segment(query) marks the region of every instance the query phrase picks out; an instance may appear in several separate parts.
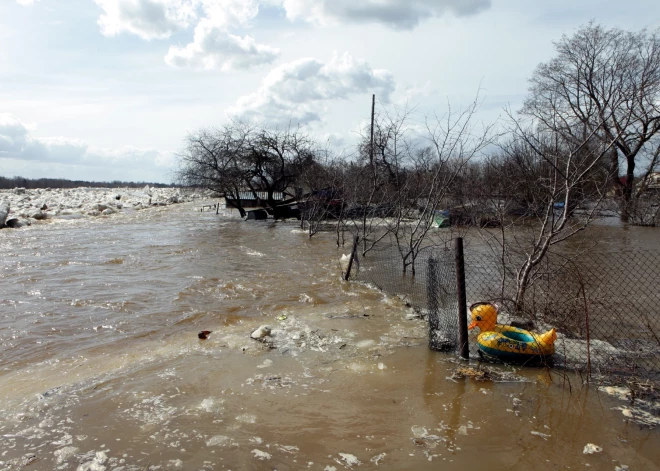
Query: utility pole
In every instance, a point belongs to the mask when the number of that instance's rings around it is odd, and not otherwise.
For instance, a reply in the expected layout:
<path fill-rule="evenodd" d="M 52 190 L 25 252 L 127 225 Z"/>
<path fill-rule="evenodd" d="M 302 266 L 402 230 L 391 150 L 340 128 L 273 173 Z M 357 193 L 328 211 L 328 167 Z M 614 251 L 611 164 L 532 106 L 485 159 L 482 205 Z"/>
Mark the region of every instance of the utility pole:
<path fill-rule="evenodd" d="M 373 173 L 374 159 L 374 126 L 375 104 L 375 94 L 373 94 L 372 97 L 371 123 L 370 142 L 370 164 L 372 168 Z"/>

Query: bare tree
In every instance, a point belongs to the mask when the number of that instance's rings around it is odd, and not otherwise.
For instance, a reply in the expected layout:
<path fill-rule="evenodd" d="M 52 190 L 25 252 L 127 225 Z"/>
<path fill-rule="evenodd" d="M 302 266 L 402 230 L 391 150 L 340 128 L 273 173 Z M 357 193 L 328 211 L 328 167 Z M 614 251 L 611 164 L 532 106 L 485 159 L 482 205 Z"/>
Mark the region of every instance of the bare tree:
<path fill-rule="evenodd" d="M 409 266 L 414 276 L 416 268 L 415 263 L 420 251 L 424 246 L 430 230 L 434 224 L 434 216 L 441 204 L 449 195 L 455 183 L 464 173 L 470 160 L 481 153 L 494 139 L 494 125 L 490 124 L 477 128 L 474 123 L 475 116 L 481 105 L 481 97 L 477 94 L 472 102 L 462 110 L 456 111 L 449 106 L 446 112 L 442 115 L 435 114 L 426 118 L 426 138 L 430 145 L 417 152 L 414 159 L 414 178 L 410 178 L 399 192 L 397 218 L 392 231 L 401 255 L 404 274 Z M 412 223 L 402 224 L 403 219 L 410 219 L 411 202 L 415 202 L 416 213 Z"/>
<path fill-rule="evenodd" d="M 297 196 L 287 191 L 299 178 L 306 168 L 314 164 L 318 150 L 315 141 L 302 131 L 300 127 L 296 128 L 288 127 L 281 129 L 262 129 L 251 134 L 248 141 L 249 151 L 245 156 L 251 172 L 250 179 L 244 182 L 252 192 L 265 191 L 267 195 L 266 204 L 274 210 L 282 203 L 274 198 L 275 192 L 280 192 L 291 197 Z"/>
<path fill-rule="evenodd" d="M 644 190 L 643 186 L 636 188 L 635 183 L 639 174 L 642 181 L 652 172 L 660 156 L 660 55 L 660 32 L 629 32 L 618 29 L 610 29 L 591 23 L 579 29 L 572 37 L 564 36 L 555 45 L 557 56 L 551 60 L 538 66 L 531 80 L 530 94 L 521 112 L 534 118 L 547 129 L 559 133 L 576 148 L 586 134 L 598 138 L 609 149 L 610 181 L 622 201 L 622 218 L 627 220 L 631 204 Z M 624 177 L 620 178 L 622 164 Z"/>
<path fill-rule="evenodd" d="M 499 161 L 500 178 L 506 179 L 501 183 L 514 190 L 504 191 L 500 189 L 502 228 L 497 231 L 482 231 L 482 235 L 500 261 L 502 279 L 501 290 L 504 298 L 505 278 L 510 275 L 515 283 L 515 293 L 512 300 L 516 310 L 524 311 L 526 307 L 526 294 L 531 285 L 543 274 L 542 263 L 552 248 L 585 229 L 596 217 L 600 200 L 606 195 L 607 175 L 603 173 L 602 164 L 615 144 L 613 140 L 605 144 L 596 134 L 595 129 L 580 142 L 564 138 L 562 134 L 545 130 L 544 124 L 533 123 L 525 125 L 510 114 L 512 125 L 509 143 L 502 146 L 505 155 Z M 521 198 L 524 202 L 524 212 L 507 219 L 511 214 L 504 209 L 512 200 L 518 204 Z M 579 215 L 574 213 L 577 206 L 583 209 Z M 492 159 L 490 163 L 491 167 L 499 165 Z M 529 183 L 524 183 L 525 175 Z"/>
<path fill-rule="evenodd" d="M 449 107 L 446 113 L 427 117 L 423 126 L 416 126 L 413 121 L 414 109 L 381 106 L 375 121 L 373 138 L 365 136 L 360 146 L 361 165 L 356 168 L 354 186 L 345 193 L 353 200 L 361 203 L 349 209 L 347 220 L 351 231 L 361 239 L 363 256 L 384 240 L 392 240 L 400 255 L 403 273 L 415 274 L 417 258 L 420 252 L 430 241 L 428 237 L 433 226 L 435 212 L 445 200 L 465 171 L 467 163 L 486 148 L 492 142 L 493 126 L 489 124 L 478 130 L 473 121 L 481 103 L 478 94 L 471 104 L 458 112 Z"/>
<path fill-rule="evenodd" d="M 181 185 L 208 189 L 216 192 L 225 197 L 227 204 L 236 208 L 243 218 L 246 213 L 241 204 L 240 192 L 245 189 L 245 182 L 251 180 L 252 170 L 245 158 L 249 150 L 248 142 L 253 129 L 242 123 L 232 123 L 218 129 L 203 129 L 189 134 L 186 138 L 183 150 L 177 155 L 179 167 L 176 172 L 176 181 Z"/>
<path fill-rule="evenodd" d="M 346 164 L 342 159 L 333 159 L 328 151 L 319 154 L 317 161 L 305 167 L 299 180 L 303 192 L 300 197 L 298 205 L 301 213 L 301 228 L 306 228 L 310 238 L 322 230 L 328 219 L 336 219 L 340 220 L 344 203 L 342 191 L 343 169 Z"/>
<path fill-rule="evenodd" d="M 298 128 L 270 129 L 257 129 L 248 124 L 237 121 L 233 121 L 217 129 L 203 129 L 187 135 L 183 150 L 178 154 L 179 162 L 176 178 L 180 184 L 210 189 L 222 194 L 229 205 L 237 208 L 243 218 L 246 214 L 241 202 L 241 193 L 250 192 L 256 200 L 258 192 L 266 192 L 267 196 L 264 204 L 275 211 L 283 202 L 275 197 L 275 193 L 280 192 L 292 197 L 296 196 L 291 188 L 306 168 L 314 164 L 317 148 L 316 143 Z"/>

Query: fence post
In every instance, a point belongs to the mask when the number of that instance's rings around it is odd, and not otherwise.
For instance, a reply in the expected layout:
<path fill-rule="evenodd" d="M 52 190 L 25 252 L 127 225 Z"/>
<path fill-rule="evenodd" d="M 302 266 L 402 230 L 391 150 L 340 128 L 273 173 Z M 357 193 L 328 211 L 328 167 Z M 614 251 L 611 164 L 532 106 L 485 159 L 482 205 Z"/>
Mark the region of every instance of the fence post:
<path fill-rule="evenodd" d="M 354 240 L 354 242 L 353 247 L 349 261 L 349 262 L 345 276 L 345 281 L 349 280 L 352 267 L 355 258 L 357 254 L 357 250 L 359 241 L 359 237 L 355 235 Z"/>
<path fill-rule="evenodd" d="M 427 267 L 427 275 L 426 279 L 427 283 L 427 301 L 429 328 L 429 348 L 432 350 L 443 350 L 437 341 L 437 333 L 440 328 L 439 316 L 438 295 L 437 291 L 438 287 L 437 272 L 437 260 L 432 256 L 428 258 Z"/>
<path fill-rule="evenodd" d="M 457 287 L 458 309 L 458 328 L 459 354 L 462 359 L 469 359 L 468 329 L 467 328 L 467 306 L 466 293 L 465 270 L 463 244 L 463 239 L 459 237 L 455 239 L 455 252 L 456 274 Z"/>

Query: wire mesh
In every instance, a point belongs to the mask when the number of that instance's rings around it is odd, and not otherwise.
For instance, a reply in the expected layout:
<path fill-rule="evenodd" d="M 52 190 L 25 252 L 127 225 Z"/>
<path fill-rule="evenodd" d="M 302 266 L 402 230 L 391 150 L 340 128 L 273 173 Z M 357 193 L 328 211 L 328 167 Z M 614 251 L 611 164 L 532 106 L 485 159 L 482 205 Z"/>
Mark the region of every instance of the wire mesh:
<path fill-rule="evenodd" d="M 590 252 L 569 259 L 564 255 L 551 253 L 534 269 L 521 304 L 516 274 L 521 261 L 511 257 L 503 264 L 475 248 L 466 248 L 465 258 L 467 303 L 492 302 L 498 306 L 498 324 L 515 326 L 538 332 L 555 328 L 558 336 L 552 361 L 554 366 L 583 371 L 590 374 L 634 376 L 656 380 L 660 379 L 660 251 Z M 430 247 L 420 250 L 414 262 L 403 269 L 403 258 L 396 246 L 385 245 L 358 257 L 358 269 L 352 273 L 351 280 L 369 283 L 390 294 L 398 296 L 429 319 L 429 346 L 435 350 L 454 350 L 457 344 L 458 311 L 454 251 L 449 248 Z M 470 332 L 470 355 L 475 358 L 479 351 L 476 332 Z"/>
<path fill-rule="evenodd" d="M 367 283 L 389 294 L 397 296 L 429 320 L 429 347 L 434 350 L 443 351 L 455 350 L 458 341 L 457 336 L 458 309 L 456 287 L 456 281 L 453 250 L 435 247 L 423 248 L 416 254 L 414 260 L 406 259 L 407 266 L 404 271 L 404 259 L 396 246 L 384 244 L 375 247 L 365 255 L 358 253 L 356 257 L 355 269 L 351 271 L 351 280 Z"/>

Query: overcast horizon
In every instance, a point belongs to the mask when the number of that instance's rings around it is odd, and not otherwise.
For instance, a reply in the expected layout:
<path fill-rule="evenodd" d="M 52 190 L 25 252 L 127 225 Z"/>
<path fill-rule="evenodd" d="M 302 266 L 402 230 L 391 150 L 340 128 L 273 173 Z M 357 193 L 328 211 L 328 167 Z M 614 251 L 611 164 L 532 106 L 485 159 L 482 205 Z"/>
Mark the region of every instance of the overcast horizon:
<path fill-rule="evenodd" d="M 298 122 L 320 141 L 329 143 L 337 152 L 353 147 L 359 130 L 369 117 L 372 93 L 382 105 L 414 108 L 411 119 L 420 122 L 435 110 L 442 114 L 449 103 L 456 108 L 469 104 L 478 92 L 484 102 L 476 119 L 489 123 L 497 119 L 505 106 L 518 111 L 527 92 L 527 82 L 536 66 L 554 56 L 553 42 L 592 20 L 601 25 L 635 31 L 660 27 L 660 8 L 656 1 L 603 2 L 562 0 L 544 3 L 513 0 L 199 0 L 0 0 L 0 175 L 8 177 L 76 179 L 94 181 L 144 181 L 169 183 L 176 153 L 188 132 L 240 119 L 275 127 Z"/>

